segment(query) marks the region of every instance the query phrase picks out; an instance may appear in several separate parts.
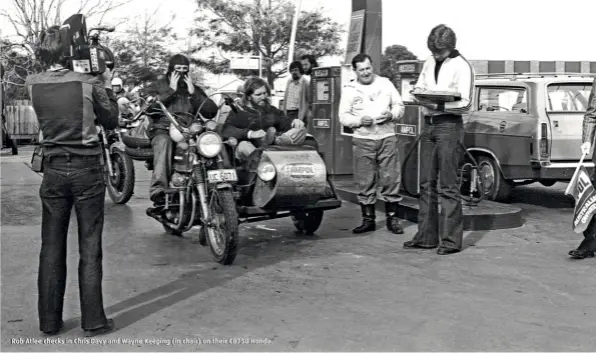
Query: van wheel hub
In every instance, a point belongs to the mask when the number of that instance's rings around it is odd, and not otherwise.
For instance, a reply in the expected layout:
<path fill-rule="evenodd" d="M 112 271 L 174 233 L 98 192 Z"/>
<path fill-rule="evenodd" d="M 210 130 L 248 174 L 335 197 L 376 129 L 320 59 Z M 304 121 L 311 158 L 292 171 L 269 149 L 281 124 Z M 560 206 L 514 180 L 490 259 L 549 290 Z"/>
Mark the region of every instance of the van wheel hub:
<path fill-rule="evenodd" d="M 483 187 L 486 193 L 490 192 L 492 190 L 495 183 L 495 172 L 491 165 L 490 165 L 486 163 L 482 163 L 480 167 L 480 171 L 482 178 L 483 183 Z"/>

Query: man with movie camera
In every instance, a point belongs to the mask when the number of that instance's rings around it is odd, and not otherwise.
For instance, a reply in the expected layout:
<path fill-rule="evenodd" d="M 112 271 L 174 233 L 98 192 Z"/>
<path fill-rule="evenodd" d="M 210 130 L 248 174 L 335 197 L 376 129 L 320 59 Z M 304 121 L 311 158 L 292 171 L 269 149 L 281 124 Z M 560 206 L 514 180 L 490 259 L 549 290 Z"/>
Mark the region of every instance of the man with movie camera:
<path fill-rule="evenodd" d="M 113 320 L 107 318 L 104 309 L 102 293 L 102 237 L 104 218 L 105 189 L 102 153 L 96 122 L 108 129 L 113 129 L 118 127 L 118 106 L 112 91 L 110 69 L 97 76 L 73 71 L 72 62 L 64 56 L 65 49 L 72 44 L 66 42 L 69 36 L 61 35 L 61 27 L 53 26 L 42 32 L 36 55 L 48 70 L 38 74 L 29 75 L 26 80 L 26 86 L 43 135 L 43 178 L 39 192 L 42 203 L 42 239 L 38 279 L 38 308 L 41 331 L 49 335 L 57 334 L 63 326 L 63 306 L 66 283 L 67 239 L 71 210 L 74 206 L 77 217 L 80 261 L 78 274 L 82 327 L 88 337 L 111 331 L 114 326 Z"/>

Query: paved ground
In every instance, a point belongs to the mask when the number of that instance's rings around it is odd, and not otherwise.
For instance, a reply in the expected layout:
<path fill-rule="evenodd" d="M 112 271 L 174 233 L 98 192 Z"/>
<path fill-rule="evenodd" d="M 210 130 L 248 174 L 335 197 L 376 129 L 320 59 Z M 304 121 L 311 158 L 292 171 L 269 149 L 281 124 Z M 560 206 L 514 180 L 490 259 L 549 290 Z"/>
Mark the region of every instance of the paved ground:
<path fill-rule="evenodd" d="M 406 234 L 398 237 L 382 229 L 370 234 L 355 237 L 349 230 L 359 222 L 359 210 L 350 203 L 327 215 L 323 226 L 314 238 L 296 234 L 289 220 L 281 219 L 243 227 L 241 253 L 232 267 L 219 266 L 211 260 L 208 250 L 183 238 L 165 235 L 159 225 L 145 215 L 148 173 L 138 164 L 136 194 L 128 205 L 118 206 L 107 200 L 104 240 L 104 300 L 109 315 L 115 319 L 118 330 L 93 342 L 85 341 L 80 329 L 77 278 L 76 220 L 73 216 L 69 244 L 69 273 L 65 304 L 66 331 L 50 343 L 37 329 L 36 278 L 40 240 L 40 207 L 38 189 L 41 177 L 27 169 L 30 153 L 20 148 L 20 156 L 1 156 L 1 179 L 2 351 L 451 351 L 593 351 L 596 346 L 596 301 L 594 297 L 596 260 L 572 261 L 565 254 L 579 243 L 580 237 L 570 232 L 571 202 L 562 194 L 563 184 L 551 188 L 525 187 L 518 189 L 513 201 L 524 209 L 526 224 L 518 229 L 484 232 L 465 232 L 466 251 L 443 258 L 430 251 L 405 251 L 400 245 L 414 234 L 417 225 L 406 222 Z"/>

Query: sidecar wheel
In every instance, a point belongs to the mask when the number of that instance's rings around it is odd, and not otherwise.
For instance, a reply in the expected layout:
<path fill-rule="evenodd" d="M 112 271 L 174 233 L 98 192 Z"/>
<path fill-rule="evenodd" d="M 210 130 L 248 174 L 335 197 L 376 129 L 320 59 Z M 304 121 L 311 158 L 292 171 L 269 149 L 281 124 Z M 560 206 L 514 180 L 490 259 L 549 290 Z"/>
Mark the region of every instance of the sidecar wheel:
<path fill-rule="evenodd" d="M 134 165 L 132 159 L 127 154 L 120 150 L 115 150 L 111 155 L 112 165 L 114 172 L 114 176 L 110 176 L 106 166 L 107 192 L 114 203 L 119 204 L 126 204 L 130 199 L 134 193 L 135 175 Z"/>
<path fill-rule="evenodd" d="M 207 226 L 205 230 L 207 239 L 212 255 L 217 262 L 223 265 L 230 265 L 234 262 L 238 249 L 239 221 L 234 198 L 231 190 L 214 190 L 210 193 L 209 198 L 210 202 L 209 207 L 215 226 Z"/>
<path fill-rule="evenodd" d="M 298 231 L 302 232 L 307 235 L 313 235 L 317 231 L 321 224 L 323 219 L 324 211 L 320 210 L 317 210 L 304 213 L 298 213 L 291 216 L 294 225 Z"/>
<path fill-rule="evenodd" d="M 165 232 L 170 235 L 178 236 L 182 236 L 182 232 L 178 230 L 176 230 L 164 224 L 162 224 L 163 227 Z"/>

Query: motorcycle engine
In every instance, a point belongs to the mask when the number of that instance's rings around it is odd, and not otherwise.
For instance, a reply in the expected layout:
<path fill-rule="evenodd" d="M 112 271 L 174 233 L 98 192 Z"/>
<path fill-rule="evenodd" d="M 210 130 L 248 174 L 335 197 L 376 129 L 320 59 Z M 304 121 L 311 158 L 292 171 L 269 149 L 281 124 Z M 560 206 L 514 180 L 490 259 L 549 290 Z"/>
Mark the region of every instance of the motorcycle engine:
<path fill-rule="evenodd" d="M 179 172 L 188 173 L 192 172 L 193 165 L 193 161 L 191 158 L 191 154 L 188 148 L 185 149 L 177 145 L 174 153 L 173 170 Z"/>

